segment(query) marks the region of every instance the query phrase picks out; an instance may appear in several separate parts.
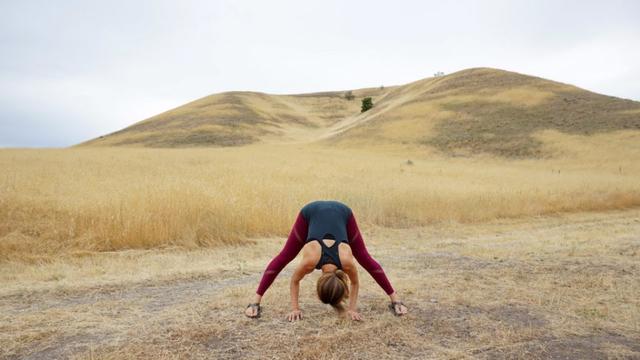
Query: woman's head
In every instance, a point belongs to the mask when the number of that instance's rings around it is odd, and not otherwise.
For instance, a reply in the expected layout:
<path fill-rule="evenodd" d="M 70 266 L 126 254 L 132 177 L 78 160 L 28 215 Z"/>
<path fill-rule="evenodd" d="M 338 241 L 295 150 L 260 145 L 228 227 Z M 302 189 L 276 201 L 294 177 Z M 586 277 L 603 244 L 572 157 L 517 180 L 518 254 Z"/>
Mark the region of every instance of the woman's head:
<path fill-rule="evenodd" d="M 348 278 L 346 274 L 341 270 L 339 270 L 329 272 L 325 272 L 318 278 L 317 285 L 317 291 L 319 299 L 325 304 L 329 304 L 335 309 L 342 312 L 344 309 L 342 302 L 347 299 L 349 295 Z"/>

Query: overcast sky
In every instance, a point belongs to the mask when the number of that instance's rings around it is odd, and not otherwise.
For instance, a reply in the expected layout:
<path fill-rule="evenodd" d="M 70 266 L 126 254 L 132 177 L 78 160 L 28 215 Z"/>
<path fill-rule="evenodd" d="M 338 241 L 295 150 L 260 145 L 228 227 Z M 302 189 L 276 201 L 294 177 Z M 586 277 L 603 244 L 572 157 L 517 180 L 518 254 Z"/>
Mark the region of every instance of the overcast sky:
<path fill-rule="evenodd" d="M 398 1 L 259 1 L 136 1 L 0 0 L 0 147 L 34 147 L 67 146 L 108 133 L 208 94 L 232 90 L 249 90 L 273 93 L 294 93 L 401 84 L 431 76 L 436 70 L 448 73 L 472 67 L 494 67 L 548 78 L 606 94 L 640 101 L 640 1 Z"/>

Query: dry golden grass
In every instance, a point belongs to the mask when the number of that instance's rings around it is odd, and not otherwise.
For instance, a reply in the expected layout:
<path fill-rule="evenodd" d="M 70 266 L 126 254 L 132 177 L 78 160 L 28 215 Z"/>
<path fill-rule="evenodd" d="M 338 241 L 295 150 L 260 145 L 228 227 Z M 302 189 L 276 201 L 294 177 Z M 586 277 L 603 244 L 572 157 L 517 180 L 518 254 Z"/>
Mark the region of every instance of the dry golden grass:
<path fill-rule="evenodd" d="M 420 148 L 332 148 L 307 145 L 255 145 L 239 148 L 195 149 L 174 149 L 80 148 L 53 150 L 1 150 L 0 167 L 4 169 L 0 182 L 0 261 L 20 258 L 27 261 L 45 260 L 57 253 L 179 246 L 190 248 L 223 244 L 242 244 L 249 237 L 287 234 L 298 210 L 307 202 L 317 199 L 338 199 L 350 205 L 362 223 L 396 227 L 407 227 L 448 221 L 481 222 L 497 218 L 531 216 L 561 212 L 619 209 L 640 205 L 640 173 L 638 132 L 625 132 L 594 137 L 567 136 L 556 132 L 546 132 L 539 135 L 557 155 L 554 159 L 509 161 L 489 157 L 455 158 L 439 157 Z M 587 152 L 586 148 L 598 148 L 602 153 Z"/>
<path fill-rule="evenodd" d="M 491 221 L 481 224 L 446 223 L 407 229 L 395 229 L 373 226 L 363 227 L 365 240 L 373 256 L 382 264 L 394 286 L 411 310 L 405 318 L 395 318 L 386 308 L 387 299 L 382 290 L 363 271 L 359 308 L 365 319 L 361 324 L 339 318 L 332 309 L 314 298 L 315 272 L 302 282 L 300 303 L 305 317 L 300 323 L 288 323 L 284 317 L 289 312 L 288 281 L 294 263 L 290 263 L 265 295 L 263 317 L 257 320 L 244 318 L 243 309 L 250 300 L 266 263 L 282 246 L 283 238 L 256 239 L 256 246 L 226 246 L 211 250 L 180 251 L 174 248 L 161 251 L 132 250 L 80 257 L 66 256 L 28 267 L 4 262 L 0 266 L 0 358 L 153 359 L 200 358 L 261 359 L 417 358 L 452 359 L 571 359 L 636 358 L 640 356 L 640 268 L 637 261 L 640 254 L 640 213 L 637 209 L 602 213 L 579 213 L 545 217 Z"/>
<path fill-rule="evenodd" d="M 550 159 L 508 160 L 486 156 L 446 158 L 420 147 L 383 145 L 371 147 L 332 148 L 301 144 L 248 146 L 239 148 L 183 149 L 78 148 L 54 150 L 0 150 L 0 297 L 0 358 L 75 358 L 79 359 L 176 358 L 282 358 L 287 359 L 384 358 L 632 358 L 640 356 L 639 271 L 639 210 L 597 213 L 614 209 L 635 208 L 640 202 L 640 148 L 639 133 L 630 131 L 584 136 L 545 131 L 534 134 L 555 156 Z M 397 290 L 412 312 L 401 320 L 388 313 L 384 294 L 364 271 L 359 305 L 366 322 L 355 324 L 340 318 L 313 298 L 313 275 L 303 282 L 301 303 L 306 320 L 295 324 L 286 323 L 289 266 L 265 295 L 263 318 L 255 322 L 242 316 L 267 262 L 281 247 L 297 211 L 306 201 L 331 198 L 347 202 L 356 212 L 371 253 L 382 265 Z"/>

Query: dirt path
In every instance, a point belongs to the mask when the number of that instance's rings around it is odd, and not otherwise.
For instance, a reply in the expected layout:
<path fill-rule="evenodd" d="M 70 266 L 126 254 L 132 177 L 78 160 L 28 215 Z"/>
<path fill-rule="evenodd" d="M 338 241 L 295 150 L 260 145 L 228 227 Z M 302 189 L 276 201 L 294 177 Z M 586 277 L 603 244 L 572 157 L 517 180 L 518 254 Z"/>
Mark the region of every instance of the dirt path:
<path fill-rule="evenodd" d="M 89 328 L 81 334 L 60 337 L 62 341 L 19 358 L 36 359 L 49 359 L 63 357 L 82 349 L 88 349 L 92 346 L 111 343 L 117 339 L 119 335 L 113 328 L 126 328 L 139 326 L 148 320 L 168 309 L 185 305 L 196 299 L 215 296 L 222 289 L 255 282 L 259 280 L 258 275 L 245 275 L 240 277 L 222 278 L 217 277 L 175 280 L 162 282 L 142 283 L 127 287 L 118 286 L 53 293 L 46 292 L 31 294 L 27 297 L 15 296 L 2 298 L 2 313 L 17 318 L 29 318 L 36 317 L 40 314 L 67 312 L 72 315 L 89 310 L 91 317 L 109 317 L 109 329 L 98 326 Z M 64 329 L 65 324 L 51 324 Z"/>
<path fill-rule="evenodd" d="M 366 321 L 356 324 L 340 318 L 312 297 L 315 276 L 303 282 L 301 304 L 306 318 L 302 322 L 290 324 L 283 319 L 288 310 L 288 280 L 293 264 L 287 267 L 265 296 L 263 317 L 256 321 L 241 316 L 261 275 L 257 272 L 220 271 L 206 275 L 185 275 L 169 280 L 155 280 L 128 284 L 36 291 L 0 296 L 0 359 L 106 358 L 373 358 L 602 358 L 611 357 L 640 359 L 640 261 L 640 210 L 631 211 L 506 221 L 482 225 L 456 225 L 410 229 L 371 229 L 364 234 L 371 239 L 369 249 L 386 270 L 395 287 L 410 307 L 410 315 L 397 319 L 386 308 L 386 298 L 374 282 L 364 273 L 359 305 Z M 273 251 L 277 251 L 279 244 L 273 241 Z"/>

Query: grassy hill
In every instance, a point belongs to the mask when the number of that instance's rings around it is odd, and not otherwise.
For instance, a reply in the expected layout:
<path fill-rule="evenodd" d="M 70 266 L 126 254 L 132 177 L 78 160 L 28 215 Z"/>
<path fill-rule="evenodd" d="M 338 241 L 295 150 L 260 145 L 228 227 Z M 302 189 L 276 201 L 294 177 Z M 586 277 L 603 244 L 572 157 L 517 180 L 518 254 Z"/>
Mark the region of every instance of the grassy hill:
<path fill-rule="evenodd" d="M 116 132 L 87 142 L 81 145 L 102 146 L 189 147 L 204 146 L 237 146 L 255 143 L 316 143 L 320 145 L 351 146 L 388 144 L 436 149 L 447 154 L 466 154 L 487 153 L 507 157 L 542 157 L 546 152 L 543 142 L 536 136 L 543 130 L 555 130 L 567 134 L 589 135 L 620 130 L 640 130 L 640 102 L 598 94 L 569 85 L 531 76 L 489 68 L 474 68 L 439 77 L 428 78 L 401 86 L 353 90 L 355 100 L 346 100 L 343 91 L 294 95 L 274 95 L 252 92 L 228 92 L 209 96 L 153 117 Z M 373 96 L 375 108 L 360 114 L 360 100 L 366 96 Z"/>
<path fill-rule="evenodd" d="M 521 74 L 494 69 L 480 68 L 461 71 L 444 77 L 425 79 L 393 89 L 378 103 L 378 107 L 358 118 L 358 124 L 333 137 L 330 141 L 340 143 L 359 141 L 431 145 L 448 153 L 462 152 L 467 153 L 483 152 L 510 157 L 543 156 L 542 143 L 533 136 L 540 130 L 553 129 L 566 133 L 591 135 L 600 132 L 629 129 L 640 130 L 640 103 L 594 93 L 573 86 Z"/>
<path fill-rule="evenodd" d="M 345 98 L 345 92 L 329 92 L 294 95 L 272 95 L 255 92 L 227 92 L 208 96 L 140 122 L 121 130 L 87 142 L 81 145 L 118 145 L 157 147 L 235 146 L 244 145 L 261 141 L 290 142 L 311 141 L 319 137 L 334 125 L 343 119 L 359 112 L 360 106 L 358 99 L 367 96 L 377 97 L 384 91 L 377 88 L 352 91 L 356 99 L 350 101 Z"/>

